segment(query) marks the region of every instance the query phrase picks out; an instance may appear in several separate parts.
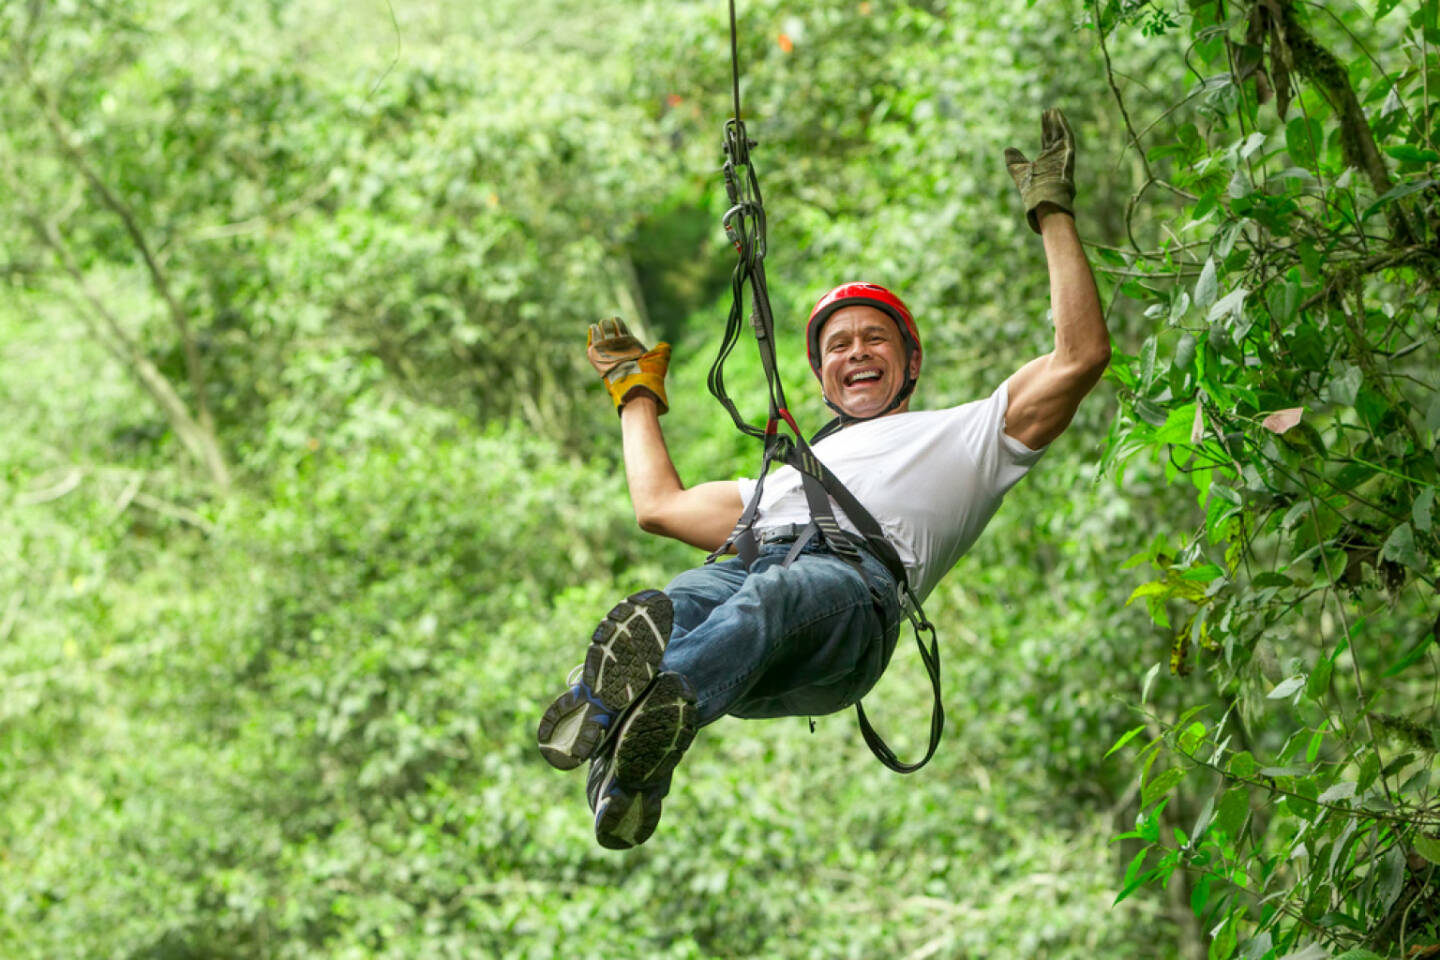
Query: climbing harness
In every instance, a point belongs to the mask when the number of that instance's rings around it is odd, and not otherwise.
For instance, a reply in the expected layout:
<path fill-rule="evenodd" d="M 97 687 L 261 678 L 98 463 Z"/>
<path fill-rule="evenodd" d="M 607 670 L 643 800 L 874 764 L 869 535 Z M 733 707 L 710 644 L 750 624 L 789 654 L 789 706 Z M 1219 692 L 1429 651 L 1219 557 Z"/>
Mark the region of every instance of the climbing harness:
<path fill-rule="evenodd" d="M 723 127 L 723 177 L 730 205 L 721 223 L 739 258 L 732 275 L 732 303 L 721 344 L 706 383 L 742 433 L 763 441 L 763 458 L 753 493 L 728 540 L 706 559 L 710 563 L 733 548 L 747 569 L 758 556 L 759 544 L 753 527 L 767 474 L 773 462 L 788 465 L 799 471 L 812 520 L 798 531 L 782 564 L 787 567 L 811 540 L 817 539 L 863 574 L 860 550 L 865 549 L 881 561 L 895 579 L 933 690 L 929 746 L 923 758 L 913 763 L 902 763 L 871 725 L 860 702 L 855 705 L 865 743 L 885 766 L 902 774 L 920 769 L 933 757 L 944 727 L 938 644 L 935 630 L 911 589 L 903 562 L 876 520 L 812 452 L 810 445 L 857 419 L 839 415 L 806 442 L 788 408 L 776 364 L 774 325 L 763 263 L 766 250 L 766 222 L 761 193 L 750 151 L 757 145 L 746 132 L 741 113 L 735 0 L 729 0 L 732 83 L 734 115 Z M 764 429 L 746 421 L 725 389 L 723 366 L 740 339 L 747 286 L 750 294 L 750 323 L 757 342 L 768 393 L 769 411 Z M 844 303 L 838 288 L 832 302 L 821 301 L 810 319 L 813 330 Z M 919 351 L 918 336 L 906 310 L 900 329 L 912 349 Z M 832 499 L 861 533 L 858 537 L 840 528 L 831 505 Z M 907 355 L 906 382 L 900 394 L 881 415 L 895 409 L 912 388 Z M 876 298 L 863 295 L 853 302 L 873 303 Z M 903 311 L 903 305 L 891 294 L 890 299 Z M 812 367 L 819 361 L 812 347 Z M 793 435 L 781 433 L 782 422 Z M 822 307 L 828 311 L 815 321 Z"/>

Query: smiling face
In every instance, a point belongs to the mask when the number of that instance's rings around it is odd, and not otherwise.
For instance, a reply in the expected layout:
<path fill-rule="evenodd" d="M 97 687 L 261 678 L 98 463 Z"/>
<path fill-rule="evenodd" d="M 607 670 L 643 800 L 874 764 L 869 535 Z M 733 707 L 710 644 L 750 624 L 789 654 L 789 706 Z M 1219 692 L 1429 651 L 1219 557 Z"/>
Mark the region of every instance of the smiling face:
<path fill-rule="evenodd" d="M 820 377 L 825 397 L 850 416 L 860 418 L 875 416 L 885 409 L 904 384 L 907 355 L 906 347 L 897 324 L 889 315 L 874 307 L 855 305 L 839 309 L 826 320 L 819 336 L 821 363 Z M 920 363 L 918 355 L 909 358 L 912 379 L 918 376 Z M 908 398 L 891 413 L 904 412 L 908 407 Z"/>

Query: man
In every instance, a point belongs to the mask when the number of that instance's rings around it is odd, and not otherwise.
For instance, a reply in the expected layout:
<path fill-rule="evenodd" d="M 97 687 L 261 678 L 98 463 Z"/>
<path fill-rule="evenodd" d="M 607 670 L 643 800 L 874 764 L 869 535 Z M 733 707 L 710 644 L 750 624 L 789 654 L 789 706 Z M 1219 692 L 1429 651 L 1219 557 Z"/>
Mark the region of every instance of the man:
<path fill-rule="evenodd" d="M 586 789 L 601 845 L 623 849 L 645 841 L 655 829 L 674 769 L 698 728 L 728 714 L 744 717 L 823 715 L 856 703 L 880 677 L 893 650 L 902 613 L 894 578 L 884 564 L 863 549 L 860 568 L 835 555 L 823 540 L 812 540 L 786 565 L 800 525 L 811 519 L 799 473 L 785 466 L 768 477 L 754 525 L 762 547 L 749 569 L 734 558 L 684 572 L 663 591 L 643 590 L 615 607 L 597 627 L 579 677 L 548 708 L 537 732 L 543 756 L 564 770 L 592 761 Z M 1013 148 L 1006 151 L 1007 166 L 1021 193 L 1030 227 L 1042 236 L 1049 272 L 1056 349 L 1022 366 L 987 399 L 940 411 L 909 412 L 909 395 L 923 363 L 918 327 L 898 296 L 872 283 L 843 284 L 820 299 L 806 329 L 810 359 L 827 401 L 847 426 L 813 445 L 814 453 L 877 520 L 904 563 L 912 591 L 922 600 L 978 536 L 1008 491 L 1064 429 L 1109 362 L 1109 341 L 1094 282 L 1073 222 L 1073 135 L 1059 110 L 1047 110 L 1042 118 L 1042 151 L 1033 163 Z M 669 456 L 658 419 L 668 409 L 664 387 L 669 345 L 648 351 L 615 320 L 591 327 L 587 351 L 620 413 L 628 487 L 641 529 L 712 551 L 726 542 L 756 484 L 748 480 L 683 485 Z M 836 506 L 840 526 L 855 530 Z"/>

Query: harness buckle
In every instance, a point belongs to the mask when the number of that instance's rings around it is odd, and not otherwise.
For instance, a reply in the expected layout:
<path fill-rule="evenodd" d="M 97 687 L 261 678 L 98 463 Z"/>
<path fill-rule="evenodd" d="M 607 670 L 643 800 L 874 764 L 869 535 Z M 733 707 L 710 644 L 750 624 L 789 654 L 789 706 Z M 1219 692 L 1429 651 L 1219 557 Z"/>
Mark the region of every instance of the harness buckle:
<path fill-rule="evenodd" d="M 756 536 L 759 542 L 763 545 L 791 542 L 797 539 L 807 528 L 808 524 L 791 523 L 767 528 L 758 532 Z"/>

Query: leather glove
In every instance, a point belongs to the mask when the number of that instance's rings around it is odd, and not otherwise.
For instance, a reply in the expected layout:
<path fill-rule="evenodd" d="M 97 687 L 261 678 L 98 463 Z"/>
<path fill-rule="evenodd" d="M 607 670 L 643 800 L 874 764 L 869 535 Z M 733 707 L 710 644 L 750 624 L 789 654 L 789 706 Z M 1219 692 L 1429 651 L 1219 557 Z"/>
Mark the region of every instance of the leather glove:
<path fill-rule="evenodd" d="M 1005 149 L 1005 158 L 1008 170 L 1020 191 L 1025 208 L 1027 220 L 1032 230 L 1040 232 L 1036 209 L 1044 202 L 1052 203 L 1073 216 L 1075 191 L 1074 180 L 1075 143 L 1073 134 L 1062 112 L 1054 107 L 1043 111 L 1041 151 L 1034 161 L 1027 160 L 1023 153 L 1013 147 Z"/>
<path fill-rule="evenodd" d="M 626 401 L 637 395 L 652 395 L 658 402 L 661 415 L 669 410 L 664 384 L 671 350 L 669 343 L 661 342 L 648 351 L 617 316 L 589 326 L 587 337 L 587 357 L 601 377 L 618 413 Z"/>

